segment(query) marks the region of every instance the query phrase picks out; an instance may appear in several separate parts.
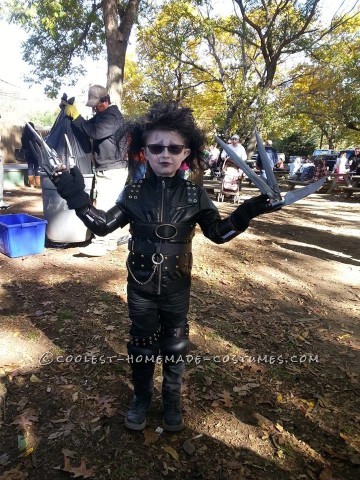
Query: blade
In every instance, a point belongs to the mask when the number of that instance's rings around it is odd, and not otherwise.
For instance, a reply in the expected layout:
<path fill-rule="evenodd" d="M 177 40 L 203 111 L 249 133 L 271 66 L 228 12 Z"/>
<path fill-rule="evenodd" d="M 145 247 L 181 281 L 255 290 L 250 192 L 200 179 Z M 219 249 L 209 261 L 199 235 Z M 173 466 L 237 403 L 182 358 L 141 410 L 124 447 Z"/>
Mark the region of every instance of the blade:
<path fill-rule="evenodd" d="M 248 177 L 257 187 L 261 193 L 266 194 L 272 199 L 276 198 L 274 192 L 265 181 L 254 172 L 229 146 L 218 137 L 216 135 L 215 139 L 219 144 L 234 161 L 237 165 Z"/>
<path fill-rule="evenodd" d="M 26 124 L 29 128 L 31 131 L 41 143 L 46 150 L 47 154 L 48 154 L 49 158 L 53 158 L 56 165 L 56 159 L 54 159 L 54 153 L 51 148 L 47 145 L 45 141 L 37 131 L 27 122 L 26 123 Z"/>
<path fill-rule="evenodd" d="M 277 182 L 276 178 L 273 172 L 273 166 L 268 156 L 257 128 L 255 128 L 255 133 L 257 144 L 259 155 L 264 169 L 266 174 L 268 184 L 273 190 L 277 196 L 277 199 L 281 200 L 281 196 L 279 188 Z"/>
<path fill-rule="evenodd" d="M 71 145 L 68 138 L 67 134 L 64 134 L 66 142 L 69 152 L 70 156 L 73 157 L 73 154 Z"/>
<path fill-rule="evenodd" d="M 57 156 L 55 151 L 54 151 L 47 145 L 45 141 L 37 131 L 26 121 L 26 124 L 30 130 L 41 143 L 42 146 L 45 150 L 45 154 L 49 157 L 45 160 L 42 155 L 42 167 L 49 177 L 51 177 L 59 163 Z M 40 149 L 40 146 L 37 147 Z"/>
<path fill-rule="evenodd" d="M 49 148 L 46 144 L 44 140 L 38 132 L 27 122 L 26 123 L 26 124 L 30 130 L 44 146 L 47 147 L 48 150 Z"/>
<path fill-rule="evenodd" d="M 64 134 L 65 138 L 69 153 L 68 162 L 69 160 L 69 167 L 71 168 L 75 166 L 75 159 L 73 154 L 71 145 L 69 140 L 67 134 Z"/>
<path fill-rule="evenodd" d="M 300 189 L 287 192 L 284 198 L 284 205 L 289 205 L 311 194 L 316 192 L 324 183 L 326 181 L 326 177 L 323 177 L 317 181 L 306 186 Z"/>

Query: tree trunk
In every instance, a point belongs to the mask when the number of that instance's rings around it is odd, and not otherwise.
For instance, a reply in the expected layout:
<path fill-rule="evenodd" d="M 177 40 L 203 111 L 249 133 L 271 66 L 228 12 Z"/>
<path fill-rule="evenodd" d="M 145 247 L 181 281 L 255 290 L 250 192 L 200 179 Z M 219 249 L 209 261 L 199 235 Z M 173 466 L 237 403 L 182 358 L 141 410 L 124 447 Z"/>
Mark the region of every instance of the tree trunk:
<path fill-rule="evenodd" d="M 121 109 L 122 94 L 126 53 L 132 28 L 136 18 L 139 6 L 140 0 L 128 0 L 127 5 L 120 12 L 118 0 L 103 0 L 103 11 L 105 31 L 107 55 L 108 66 L 107 77 L 107 88 L 109 92 L 112 103 L 117 104 Z"/>

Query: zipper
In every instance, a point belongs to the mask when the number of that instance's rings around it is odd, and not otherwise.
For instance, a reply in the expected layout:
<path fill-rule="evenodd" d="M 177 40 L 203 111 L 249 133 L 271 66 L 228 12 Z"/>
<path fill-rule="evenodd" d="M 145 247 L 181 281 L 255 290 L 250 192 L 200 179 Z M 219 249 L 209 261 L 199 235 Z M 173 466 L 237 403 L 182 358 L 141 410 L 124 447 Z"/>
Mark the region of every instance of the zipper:
<path fill-rule="evenodd" d="M 165 181 L 163 178 L 161 181 L 161 200 L 160 209 L 159 222 L 163 224 L 164 212 L 164 201 L 166 186 Z M 161 264 L 159 265 L 158 274 L 158 283 L 157 294 L 160 295 L 161 293 L 162 268 L 164 266 Z"/>

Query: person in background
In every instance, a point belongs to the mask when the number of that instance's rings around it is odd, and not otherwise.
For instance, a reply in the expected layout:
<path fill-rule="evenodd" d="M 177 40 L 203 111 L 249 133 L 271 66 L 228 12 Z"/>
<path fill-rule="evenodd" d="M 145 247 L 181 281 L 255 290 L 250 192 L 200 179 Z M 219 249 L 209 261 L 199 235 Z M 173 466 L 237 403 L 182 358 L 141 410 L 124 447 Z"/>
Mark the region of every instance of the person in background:
<path fill-rule="evenodd" d="M 295 180 L 299 178 L 300 178 L 300 171 L 302 164 L 302 158 L 298 156 L 298 157 L 295 158 L 293 162 L 290 163 L 289 179 Z"/>
<path fill-rule="evenodd" d="M 282 159 L 280 157 L 274 168 L 276 170 L 280 170 L 280 171 L 285 169 L 284 163 Z"/>
<path fill-rule="evenodd" d="M 229 144 L 231 149 L 243 160 L 246 161 L 247 159 L 247 155 L 245 149 L 241 143 L 239 135 L 235 134 L 231 136 L 231 137 L 227 143 Z M 223 150 L 221 154 L 221 162 L 220 169 L 222 173 L 223 175 L 224 173 L 224 169 L 226 162 L 230 157 L 229 156 L 225 150 Z M 239 169 L 239 173 L 242 177 L 243 173 L 242 170 Z"/>
<path fill-rule="evenodd" d="M 21 138 L 22 149 L 24 152 L 25 159 L 28 165 L 28 183 L 30 188 L 41 188 L 40 168 L 37 156 L 34 151 L 31 142 L 34 141 L 34 135 L 31 131 L 29 127 L 25 124 Z M 32 122 L 28 122 L 32 127 L 35 131 L 35 127 Z"/>
<path fill-rule="evenodd" d="M 327 174 L 327 170 L 326 163 L 325 159 L 320 156 L 317 159 L 315 156 L 314 162 L 315 168 L 313 178 L 312 178 L 314 182 L 326 176 Z"/>
<path fill-rule="evenodd" d="M 126 144 L 120 139 L 124 124 L 123 116 L 118 107 L 112 104 L 107 90 L 98 84 L 90 87 L 86 105 L 92 108 L 94 115 L 88 122 L 81 116 L 75 105 L 66 104 L 64 113 L 72 119 L 73 126 L 92 139 L 93 145 L 93 153 L 95 165 L 96 197 L 96 205 L 98 209 L 107 210 L 113 206 L 120 192 L 124 188 L 128 175 L 126 156 Z M 125 243 L 130 239 L 128 233 L 119 238 L 114 234 L 109 236 L 106 240 L 96 235 L 88 246 L 79 249 L 80 253 L 87 256 L 101 256 L 106 255 L 108 251 L 113 251 L 117 249 L 117 245 Z"/>
<path fill-rule="evenodd" d="M 234 134 L 227 143 L 230 144 L 231 149 L 243 160 L 245 161 L 247 160 L 247 156 L 246 151 L 242 144 L 241 143 L 239 135 L 235 134 Z M 229 157 L 226 151 L 225 150 L 221 153 L 221 157 L 223 161 L 223 162 Z"/>
<path fill-rule="evenodd" d="M 220 153 L 220 151 L 216 144 L 213 144 L 210 149 L 209 152 L 209 160 L 208 162 L 211 173 L 211 178 L 215 178 L 217 171 L 218 173 L 218 164 Z"/>
<path fill-rule="evenodd" d="M 339 154 L 339 156 L 336 161 L 334 165 L 332 173 L 342 174 L 347 172 L 347 168 L 348 162 L 347 158 L 346 153 L 345 151 L 341 151 Z"/>
<path fill-rule="evenodd" d="M 129 165 L 129 181 L 132 182 L 139 180 L 140 180 L 145 177 L 146 171 L 146 160 L 143 154 L 141 152 L 140 154 L 136 160 Z"/>
<path fill-rule="evenodd" d="M 349 157 L 350 171 L 351 172 L 356 173 L 356 175 L 360 175 L 360 147 L 355 147 L 354 152 L 354 154 Z"/>
<path fill-rule="evenodd" d="M 267 154 L 271 164 L 273 170 L 278 161 L 278 154 L 276 150 L 272 145 L 272 141 L 270 140 L 266 140 L 265 146 L 265 150 Z M 257 159 L 256 165 L 260 172 L 260 176 L 261 176 L 266 179 L 266 173 L 260 157 L 260 154 L 258 154 Z"/>
<path fill-rule="evenodd" d="M 129 163 L 142 152 L 147 160 L 147 172 L 145 178 L 125 187 L 115 205 L 106 212 L 93 207 L 87 194 L 84 190 L 84 180 L 79 169 L 75 167 L 68 172 L 65 167 L 60 168 L 54 182 L 59 193 L 67 202 L 70 209 L 75 209 L 77 215 L 93 232 L 104 236 L 130 223 L 131 238 L 129 242 L 127 299 L 131 324 L 128 350 L 134 388 L 134 398 L 125 418 L 125 427 L 136 431 L 143 430 L 146 425 L 146 417 L 154 391 L 154 371 L 158 356 L 161 355 L 163 371 L 162 396 L 164 412 L 163 425 L 165 430 L 172 432 L 181 430 L 184 426 L 181 408 L 181 389 L 185 363 L 185 357 L 189 350 L 189 336 L 188 315 L 190 296 L 192 257 L 192 241 L 197 223 L 208 239 L 216 244 L 222 244 L 231 240 L 246 230 L 252 218 L 275 210 L 265 194 L 245 201 L 228 216 L 221 220 L 219 212 L 203 187 L 180 177 L 179 168 L 185 160 L 193 172 L 205 168 L 203 150 L 205 136 L 197 124 L 190 108 L 184 107 L 174 102 L 154 104 L 145 116 L 139 119 L 132 127 L 129 148 Z"/>
<path fill-rule="evenodd" d="M 308 181 L 313 179 L 315 172 L 315 166 L 314 159 L 315 157 L 308 156 L 305 161 L 302 165 L 300 169 L 300 181 Z"/>

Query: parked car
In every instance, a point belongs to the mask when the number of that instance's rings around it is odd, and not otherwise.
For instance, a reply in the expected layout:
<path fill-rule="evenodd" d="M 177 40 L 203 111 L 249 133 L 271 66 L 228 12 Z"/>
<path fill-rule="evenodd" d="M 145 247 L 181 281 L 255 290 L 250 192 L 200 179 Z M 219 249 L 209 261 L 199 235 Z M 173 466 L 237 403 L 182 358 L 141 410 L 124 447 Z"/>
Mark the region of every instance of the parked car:
<path fill-rule="evenodd" d="M 326 155 L 334 155 L 338 156 L 338 152 L 334 150 L 330 149 L 317 149 L 313 151 L 313 156 Z"/>
<path fill-rule="evenodd" d="M 355 150 L 353 149 L 346 149 L 341 151 L 345 151 L 347 158 L 348 160 L 351 156 L 355 155 Z"/>

